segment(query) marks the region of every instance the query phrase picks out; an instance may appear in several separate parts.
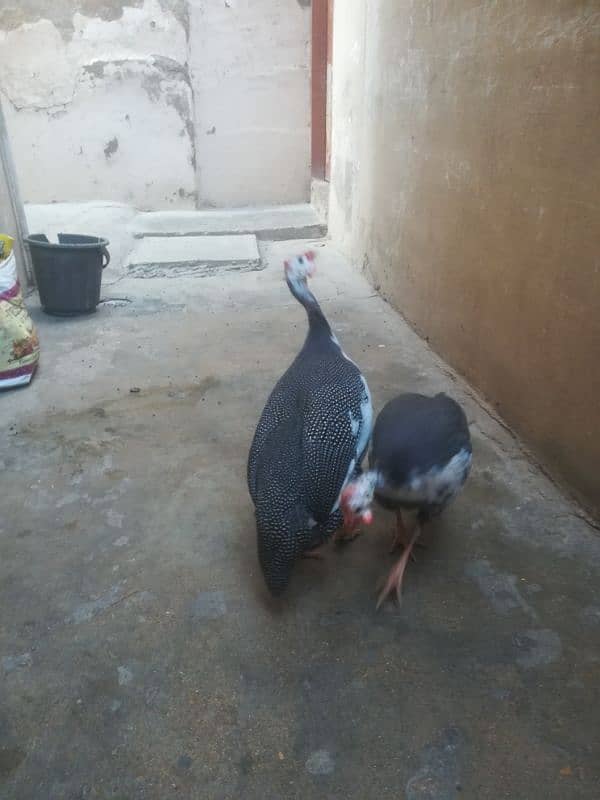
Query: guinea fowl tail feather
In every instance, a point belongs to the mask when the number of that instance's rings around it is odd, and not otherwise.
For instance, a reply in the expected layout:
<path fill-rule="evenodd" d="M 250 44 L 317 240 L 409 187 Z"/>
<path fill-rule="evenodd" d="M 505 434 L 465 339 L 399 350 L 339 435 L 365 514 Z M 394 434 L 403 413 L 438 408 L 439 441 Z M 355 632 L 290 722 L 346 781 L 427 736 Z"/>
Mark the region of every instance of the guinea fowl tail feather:
<path fill-rule="evenodd" d="M 258 543 L 258 557 L 266 584 L 272 596 L 277 597 L 281 595 L 289 583 L 297 553 L 295 547 L 289 545 L 284 538 L 278 540 L 264 535 L 259 530 Z"/>

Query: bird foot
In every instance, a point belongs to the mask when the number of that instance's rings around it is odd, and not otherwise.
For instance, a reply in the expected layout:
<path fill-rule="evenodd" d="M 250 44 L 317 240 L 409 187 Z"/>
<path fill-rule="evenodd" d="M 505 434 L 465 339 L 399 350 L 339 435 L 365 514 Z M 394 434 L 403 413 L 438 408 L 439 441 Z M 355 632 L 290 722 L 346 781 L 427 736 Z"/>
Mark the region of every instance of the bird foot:
<path fill-rule="evenodd" d="M 413 548 L 420 533 L 420 527 L 416 526 L 410 541 L 406 546 L 400 559 L 392 569 L 378 597 L 376 608 L 378 610 L 388 596 L 395 591 L 397 602 L 401 603 L 401 596 L 403 576 L 412 553 Z"/>
<path fill-rule="evenodd" d="M 395 539 L 390 548 L 389 553 L 393 554 L 399 550 L 404 550 L 407 546 L 406 542 L 402 541 L 398 541 Z M 419 543 L 415 543 L 414 548 L 425 549 L 428 547 L 425 545 L 420 545 Z M 416 563 L 417 560 L 415 554 L 411 551 L 411 560 Z"/>
<path fill-rule="evenodd" d="M 301 558 L 321 560 L 325 557 L 324 556 L 322 550 L 322 546 L 309 550 L 305 551 L 301 554 Z"/>
<path fill-rule="evenodd" d="M 353 541 L 362 534 L 363 531 L 361 529 L 349 530 L 341 527 L 334 535 L 333 540 L 336 545 L 341 545 L 349 543 Z"/>
<path fill-rule="evenodd" d="M 408 559 L 401 559 L 393 568 L 384 584 L 383 588 L 379 593 L 376 605 L 378 611 L 384 602 L 394 591 L 397 604 L 400 605 L 402 598 L 402 582 L 404 573 Z"/>
<path fill-rule="evenodd" d="M 397 523 L 396 532 L 389 552 L 392 554 L 401 548 L 403 550 L 410 545 L 411 538 L 403 521 L 402 512 L 398 511 L 397 514 Z M 418 541 L 413 541 L 413 548 L 427 549 L 428 546 Z M 411 560 L 416 563 L 417 560 L 415 554 L 411 551 Z"/>

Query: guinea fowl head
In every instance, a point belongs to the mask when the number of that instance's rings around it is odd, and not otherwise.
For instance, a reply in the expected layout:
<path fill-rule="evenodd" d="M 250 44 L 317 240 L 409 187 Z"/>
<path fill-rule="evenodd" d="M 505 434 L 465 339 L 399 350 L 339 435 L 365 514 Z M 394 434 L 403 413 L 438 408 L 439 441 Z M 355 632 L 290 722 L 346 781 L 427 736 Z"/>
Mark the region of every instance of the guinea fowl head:
<path fill-rule="evenodd" d="M 287 280 L 293 284 L 305 284 L 308 278 L 313 276 L 316 270 L 315 262 L 315 252 L 309 251 L 305 253 L 284 262 L 285 273 Z"/>
<path fill-rule="evenodd" d="M 376 475 L 370 471 L 363 474 L 346 486 L 341 494 L 340 505 L 344 520 L 344 527 L 350 533 L 362 524 L 370 525 L 373 519 L 372 511 L 370 507 L 373 500 L 376 482 Z"/>

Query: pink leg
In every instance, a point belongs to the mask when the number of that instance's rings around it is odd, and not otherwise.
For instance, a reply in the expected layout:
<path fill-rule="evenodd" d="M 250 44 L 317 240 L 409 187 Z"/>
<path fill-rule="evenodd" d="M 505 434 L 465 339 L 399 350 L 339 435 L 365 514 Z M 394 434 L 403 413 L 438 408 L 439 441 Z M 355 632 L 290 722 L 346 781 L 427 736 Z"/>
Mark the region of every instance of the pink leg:
<path fill-rule="evenodd" d="M 389 594 L 395 590 L 398 601 L 400 603 L 403 576 L 411 554 L 414 545 L 421 531 L 420 525 L 417 525 L 410 540 L 406 546 L 401 557 L 397 563 L 392 569 L 384 586 L 378 598 L 376 607 L 378 610 Z"/>
<path fill-rule="evenodd" d="M 394 539 L 389 553 L 393 553 L 401 547 L 406 548 L 410 539 L 409 535 L 404 524 L 402 513 L 399 509 L 396 513 L 396 531 Z"/>
<path fill-rule="evenodd" d="M 390 551 L 391 554 L 401 547 L 403 549 L 407 547 L 410 541 L 410 536 L 405 526 L 401 510 L 397 512 L 397 529 Z M 420 548 L 427 549 L 426 545 L 418 541 L 414 543 L 413 549 Z M 411 552 L 411 559 L 414 563 L 417 561 L 414 552 Z"/>

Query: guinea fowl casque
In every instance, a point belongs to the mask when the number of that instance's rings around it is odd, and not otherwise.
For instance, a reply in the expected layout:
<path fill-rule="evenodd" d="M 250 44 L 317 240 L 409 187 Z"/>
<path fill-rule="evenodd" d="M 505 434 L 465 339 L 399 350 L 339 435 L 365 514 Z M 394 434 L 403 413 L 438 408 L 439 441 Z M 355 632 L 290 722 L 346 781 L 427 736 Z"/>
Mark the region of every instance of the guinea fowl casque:
<path fill-rule="evenodd" d="M 358 367 L 343 352 L 307 282 L 314 270 L 314 254 L 309 253 L 285 262 L 285 277 L 291 293 L 304 307 L 308 315 L 309 329 L 304 345 L 291 365 L 273 389 L 260 418 L 250 450 L 247 473 L 249 491 L 255 507 L 259 561 L 267 585 L 272 594 L 279 595 L 289 582 L 295 559 L 302 555 L 309 555 L 329 538 L 346 520 L 350 529 L 363 522 L 368 524 L 372 517 L 369 507 L 343 515 L 340 506 L 342 492 L 346 485 L 360 474 L 360 466 L 369 442 L 373 417 L 370 393 L 366 382 Z"/>
<path fill-rule="evenodd" d="M 431 397 L 407 392 L 390 401 L 378 415 L 373 432 L 371 452 L 369 457 L 370 469 L 348 485 L 344 491 L 342 505 L 348 515 L 357 514 L 360 509 L 369 505 L 374 496 L 383 507 L 396 511 L 397 529 L 392 550 L 403 546 L 402 556 L 393 568 L 378 598 L 377 608 L 394 589 L 399 600 L 404 572 L 423 524 L 441 512 L 461 490 L 469 474 L 472 458 L 472 450 L 467 418 L 458 403 L 443 393 Z M 416 512 L 416 524 L 410 536 L 405 527 L 402 514 L 403 510 Z"/>

